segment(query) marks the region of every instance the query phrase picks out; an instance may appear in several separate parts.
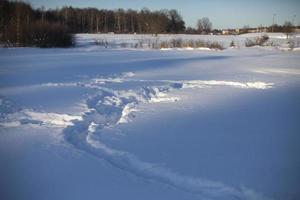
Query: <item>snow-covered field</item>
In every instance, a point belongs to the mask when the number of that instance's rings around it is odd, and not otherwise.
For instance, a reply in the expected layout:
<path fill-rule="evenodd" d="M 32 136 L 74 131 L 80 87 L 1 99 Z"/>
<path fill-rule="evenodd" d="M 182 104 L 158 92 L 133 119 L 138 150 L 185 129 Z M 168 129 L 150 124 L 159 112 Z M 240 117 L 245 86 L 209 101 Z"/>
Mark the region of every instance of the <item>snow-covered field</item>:
<path fill-rule="evenodd" d="M 120 34 L 116 35 L 112 34 L 76 34 L 77 47 L 83 47 L 90 46 L 90 49 L 94 50 L 96 42 L 99 46 L 105 47 L 106 46 L 116 48 L 122 47 L 128 48 L 147 49 L 152 48 L 158 46 L 162 42 L 172 43 L 172 40 L 180 40 L 183 42 L 189 43 L 191 41 L 217 42 L 225 48 L 229 48 L 231 43 L 233 42 L 236 48 L 244 48 L 246 39 L 256 40 L 255 38 L 266 35 L 270 38 L 265 44 L 264 49 L 291 50 L 290 49 L 287 41 L 293 41 L 294 45 L 294 50 L 300 50 L 300 34 L 290 34 L 288 40 L 286 34 L 282 33 L 260 33 L 253 33 L 238 35 L 190 35 L 178 34 L 174 35 L 170 34 L 161 34 L 155 35 L 147 34 L 143 35 L 125 34 Z M 188 47 L 186 48 L 181 48 L 178 50 L 189 50 L 193 49 Z M 206 48 L 195 48 L 195 50 L 209 50 Z M 162 49 L 165 50 L 172 50 L 170 49 Z"/>
<path fill-rule="evenodd" d="M 154 36 L 128 35 L 83 35 L 77 35 L 78 46 L 70 49 L 48 49 L 24 48 L 0 49 L 0 199 L 45 200 L 59 199 L 63 200 L 96 199 L 114 200 L 125 199 L 161 200 L 234 199 L 300 199 L 300 175 L 300 103 L 300 51 L 283 51 L 287 40 L 279 34 L 274 34 L 269 37 L 276 42 L 277 47 L 229 48 L 223 51 L 206 51 L 197 49 L 188 51 L 176 50 L 165 51 L 142 48 L 105 48 L 94 45 L 95 38 L 104 38 L 113 44 L 136 43 L 142 36 L 144 41 Z M 184 39 L 196 38 L 221 41 L 227 48 L 233 39 L 241 45 L 247 36 L 192 36 L 178 35 Z M 165 35 L 163 40 L 179 36 Z"/>

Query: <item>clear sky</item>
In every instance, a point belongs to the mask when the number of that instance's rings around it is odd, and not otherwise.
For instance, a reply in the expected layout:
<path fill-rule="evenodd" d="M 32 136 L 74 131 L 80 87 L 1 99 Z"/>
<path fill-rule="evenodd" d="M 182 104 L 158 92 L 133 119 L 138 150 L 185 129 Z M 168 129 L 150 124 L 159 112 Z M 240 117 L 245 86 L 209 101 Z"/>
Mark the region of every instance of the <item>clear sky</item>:
<path fill-rule="evenodd" d="M 47 8 L 53 8 L 65 6 L 80 7 L 95 7 L 101 9 L 111 9 L 122 8 L 126 9 L 130 8 L 138 10 L 146 7 L 152 10 L 169 9 L 173 8 L 178 10 L 181 14 L 186 23 L 187 26 L 195 27 L 198 18 L 209 17 L 213 24 L 213 28 L 234 28 L 243 27 L 244 25 L 255 26 L 263 25 L 264 26 L 268 26 L 272 24 L 273 14 L 276 14 L 275 19 L 275 23 L 281 24 L 287 21 L 294 21 L 295 25 L 300 25 L 300 0 L 25 0 L 28 2 L 35 8 L 43 6 Z"/>

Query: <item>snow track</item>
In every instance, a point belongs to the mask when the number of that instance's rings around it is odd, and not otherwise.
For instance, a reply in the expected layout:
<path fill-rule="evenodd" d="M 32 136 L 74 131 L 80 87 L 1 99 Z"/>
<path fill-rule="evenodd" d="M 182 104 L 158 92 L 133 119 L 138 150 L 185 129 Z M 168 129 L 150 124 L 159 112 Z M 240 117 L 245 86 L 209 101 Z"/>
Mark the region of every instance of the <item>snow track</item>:
<path fill-rule="evenodd" d="M 133 154 L 115 149 L 108 146 L 101 141 L 101 135 L 104 128 L 116 126 L 117 124 L 129 122 L 133 112 L 137 111 L 136 106 L 140 103 L 174 102 L 180 99 L 169 95 L 169 92 L 176 89 L 193 88 L 198 88 L 219 85 L 236 87 L 241 88 L 246 88 L 265 89 L 270 88 L 272 84 L 260 82 L 248 83 L 244 83 L 220 81 L 163 81 L 169 83 L 165 86 L 157 87 L 143 87 L 137 91 L 111 91 L 107 89 L 99 89 L 98 93 L 87 100 L 88 111 L 83 115 L 82 120 L 75 121 L 73 125 L 68 127 L 64 131 L 65 139 L 77 148 L 105 160 L 114 166 L 140 177 L 163 183 L 174 187 L 181 190 L 207 198 L 230 199 L 266 199 L 266 198 L 245 187 L 237 188 L 224 185 L 223 183 L 182 175 L 171 170 L 155 164 L 142 161 Z M 101 84 L 106 81 L 102 79 Z"/>
<path fill-rule="evenodd" d="M 118 168 L 140 177 L 165 184 L 190 193 L 198 195 L 202 198 L 233 199 L 264 199 L 266 198 L 245 187 L 235 188 L 221 183 L 200 178 L 183 175 L 159 165 L 143 161 L 129 152 L 121 151 L 110 147 L 101 140 L 101 135 L 106 127 L 113 127 L 119 124 L 130 122 L 134 115 L 134 112 L 138 111 L 137 106 L 139 104 L 167 102 L 174 102 L 179 100 L 179 98 L 171 95 L 172 91 L 183 89 L 223 86 L 247 89 L 267 89 L 272 87 L 273 83 L 255 82 L 244 82 L 205 80 L 186 80 L 182 81 L 164 80 L 148 80 L 130 79 L 135 75 L 132 73 L 126 73 L 119 76 L 104 78 L 91 79 L 90 81 L 84 81 L 77 83 L 49 83 L 40 85 L 40 87 L 72 87 L 76 86 L 90 88 L 95 88 L 96 94 L 92 95 L 86 100 L 87 110 L 81 116 L 53 113 L 45 113 L 27 109 L 23 109 L 19 111 L 7 113 L 1 117 L 0 126 L 7 127 L 12 127 L 29 124 L 48 126 L 62 127 L 65 140 L 76 148 L 99 158 L 104 159 L 112 165 Z M 143 86 L 136 90 L 113 90 L 102 86 L 108 83 L 120 83 L 129 81 L 140 82 L 159 82 L 165 84 L 161 86 Z M 1 107 L 5 106 L 1 99 Z"/>
<path fill-rule="evenodd" d="M 300 82 L 299 75 L 299 51 L 289 49 L 283 34 L 273 33 L 266 44 L 271 46 L 244 48 L 246 38 L 254 39 L 261 35 L 221 36 L 171 35 L 159 35 L 160 41 L 170 41 L 181 37 L 183 41 L 198 40 L 222 43 L 227 49 L 223 51 L 203 51 L 210 49 L 193 50 L 189 48 L 175 49 L 171 51 L 152 50 L 148 48 L 148 38 L 157 38 L 150 35 L 91 34 L 77 35 L 82 41 L 82 46 L 68 49 L 2 48 L 0 55 L 0 177 L 0 199 L 22 199 L 26 200 L 45 199 L 140 199 L 151 200 L 170 199 L 174 200 L 257 199 L 300 199 L 299 184 L 299 135 L 299 119 L 300 107 L 298 102 Z M 105 37 L 112 45 L 111 49 L 94 45 L 94 39 L 100 39 Z M 130 47 L 139 41 L 143 41 L 145 45 L 137 48 Z M 228 48 L 232 41 L 236 44 L 236 48 Z M 128 48 L 120 47 L 123 42 Z M 296 38 L 290 38 L 297 42 Z"/>

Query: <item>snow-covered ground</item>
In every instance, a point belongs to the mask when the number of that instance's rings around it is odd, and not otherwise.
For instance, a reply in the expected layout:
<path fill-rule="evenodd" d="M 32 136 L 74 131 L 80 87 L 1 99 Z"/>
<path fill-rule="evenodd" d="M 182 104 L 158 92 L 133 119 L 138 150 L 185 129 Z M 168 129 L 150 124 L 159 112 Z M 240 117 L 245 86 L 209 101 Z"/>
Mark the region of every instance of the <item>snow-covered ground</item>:
<path fill-rule="evenodd" d="M 300 199 L 300 175 L 300 103 L 300 51 L 283 51 L 278 48 L 259 47 L 247 48 L 229 48 L 223 51 L 179 50 L 165 51 L 142 48 L 103 48 L 92 44 L 95 38 L 107 37 L 113 44 L 134 43 L 141 37 L 154 37 L 142 35 L 77 35 L 78 46 L 70 49 L 48 49 L 24 48 L 0 49 L 0 199 L 47 199 L 102 199 L 113 200 L 118 199 L 175 200 L 190 199 Z M 222 41 L 227 47 L 232 40 L 244 42 L 246 36 L 189 36 L 179 35 L 187 39 L 191 37 Z M 280 47 L 284 47 L 286 40 L 275 35 L 269 37 L 277 42 Z M 166 39 L 177 36 L 165 35 Z"/>
<path fill-rule="evenodd" d="M 287 41 L 287 35 L 283 33 L 253 33 L 237 35 L 204 35 L 166 34 L 160 34 L 156 35 L 152 34 L 144 34 L 140 35 L 128 34 L 76 34 L 77 47 L 83 47 L 90 46 L 89 50 L 94 50 L 96 46 L 101 47 L 125 48 L 129 48 L 131 49 L 135 48 L 140 49 L 159 48 L 162 42 L 172 43 L 172 40 L 180 40 L 184 43 L 189 43 L 189 41 L 217 42 L 225 48 L 229 48 L 231 43 L 233 42 L 236 48 L 244 48 L 246 39 L 256 40 L 255 38 L 266 35 L 270 38 L 265 44 L 264 49 L 290 50 L 288 43 L 291 40 L 294 44 L 294 50 L 300 50 L 300 34 L 290 34 Z M 181 48 L 178 50 L 189 50 L 194 49 L 189 47 Z M 203 48 L 195 48 L 197 50 L 210 50 L 202 47 Z M 162 50 L 171 50 L 166 48 Z"/>

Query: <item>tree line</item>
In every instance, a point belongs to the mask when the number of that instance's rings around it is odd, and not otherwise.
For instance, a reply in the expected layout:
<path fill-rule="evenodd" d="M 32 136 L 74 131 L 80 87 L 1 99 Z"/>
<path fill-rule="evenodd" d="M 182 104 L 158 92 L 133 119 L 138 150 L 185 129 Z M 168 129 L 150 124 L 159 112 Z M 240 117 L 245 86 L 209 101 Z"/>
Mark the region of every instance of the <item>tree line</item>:
<path fill-rule="evenodd" d="M 146 8 L 139 10 L 127 9 L 129 10 L 120 9 L 112 10 L 92 8 L 83 8 L 63 7 L 59 9 L 49 9 L 41 8 L 33 9 L 30 4 L 19 1 L 0 0 L 0 45 L 9 46 L 26 46 L 49 47 L 62 47 L 74 45 L 73 33 L 129 33 L 148 34 L 171 33 L 204 34 L 222 34 L 222 30 L 212 29 L 212 24 L 207 17 L 202 18 L 197 21 L 196 28 L 189 27 L 185 28 L 185 23 L 178 11 L 174 9 L 166 10 L 152 11 Z M 292 32 L 293 25 L 289 22 L 281 26 L 275 24 L 266 28 L 268 32 Z M 238 34 L 247 32 L 251 28 L 247 27 L 240 30 Z"/>
<path fill-rule="evenodd" d="M 95 8 L 86 8 L 82 9 L 69 7 L 65 7 L 59 10 L 50 10 L 46 11 L 46 16 L 52 19 L 60 21 L 60 23 L 66 24 L 69 28 L 71 32 L 76 33 L 96 33 L 100 32 L 105 33 L 109 32 L 120 33 L 153 33 L 151 34 L 160 33 L 179 33 L 185 31 L 185 23 L 182 18 L 178 11 L 174 9 L 170 10 L 150 11 L 149 9 L 145 8 L 139 11 L 119 9 L 115 10 L 99 10 Z"/>
<path fill-rule="evenodd" d="M 42 8 L 34 9 L 27 3 L 16 1 L 0 0 L 0 39 L 1 43 L 10 46 L 37 46 L 41 47 L 70 46 L 73 42 L 72 33 L 106 33 L 110 32 L 119 33 L 149 33 L 153 34 L 164 33 L 181 33 L 185 31 L 185 23 L 178 11 L 174 9 L 168 10 L 152 11 L 146 8 L 139 11 L 130 9 L 126 10 L 123 9 L 111 10 L 91 8 L 82 8 L 64 7 L 60 9 L 46 9 Z"/>

